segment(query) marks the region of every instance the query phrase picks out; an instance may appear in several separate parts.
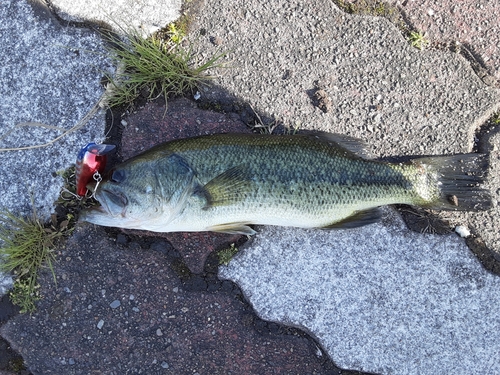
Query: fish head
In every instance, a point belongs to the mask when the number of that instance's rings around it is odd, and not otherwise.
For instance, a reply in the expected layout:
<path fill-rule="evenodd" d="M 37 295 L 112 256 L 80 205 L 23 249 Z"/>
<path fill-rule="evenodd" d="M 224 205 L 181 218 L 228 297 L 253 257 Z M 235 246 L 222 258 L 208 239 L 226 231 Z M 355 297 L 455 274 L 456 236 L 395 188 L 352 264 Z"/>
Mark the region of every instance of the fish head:
<path fill-rule="evenodd" d="M 112 169 L 107 175 L 97 186 L 94 193 L 100 206 L 82 211 L 79 219 L 98 225 L 134 229 L 141 229 L 161 232 L 185 207 L 189 193 L 193 191 L 194 181 L 194 172 L 184 159 L 174 154 L 170 153 L 166 155 L 159 155 L 136 157 Z"/>

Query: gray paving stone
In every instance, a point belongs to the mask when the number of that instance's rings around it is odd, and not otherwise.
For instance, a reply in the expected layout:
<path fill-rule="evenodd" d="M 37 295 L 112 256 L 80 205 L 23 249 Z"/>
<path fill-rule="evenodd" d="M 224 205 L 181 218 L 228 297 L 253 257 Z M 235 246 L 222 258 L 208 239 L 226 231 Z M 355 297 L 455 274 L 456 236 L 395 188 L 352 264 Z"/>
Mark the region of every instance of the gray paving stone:
<path fill-rule="evenodd" d="M 500 374 L 500 363 L 497 356 L 500 349 L 500 278 L 485 271 L 458 236 L 423 235 L 408 231 L 397 215 L 389 213 L 385 222 L 353 230 L 324 231 L 310 230 L 261 228 L 251 243 L 234 258 L 227 267 L 220 266 L 219 276 L 237 282 L 259 316 L 266 320 L 302 328 L 315 336 L 337 365 L 343 368 L 383 374 Z"/>
<path fill-rule="evenodd" d="M 99 36 L 85 29 L 62 27 L 39 8 L 36 16 L 30 5 L 24 0 L 4 0 L 0 5 L 0 37 L 2 44 L 0 51 L 0 89 L 2 96 L 0 107 L 0 148 L 15 148 L 43 144 L 48 142 L 76 125 L 96 103 L 103 91 L 99 83 L 104 71 L 110 68 L 103 56 L 104 50 Z M 66 136 L 48 147 L 18 151 L 0 151 L 0 208 L 9 210 L 18 215 L 30 215 L 32 211 L 31 200 L 32 194 L 38 216 L 45 220 L 53 211 L 53 206 L 62 186 L 62 179 L 55 174 L 67 168 L 73 163 L 80 148 L 89 142 L 103 139 L 104 115 L 98 114 L 84 127 Z M 33 126 L 16 128 L 17 124 L 33 122 L 58 127 L 59 130 Z M 1 283 L 0 292 L 10 285 L 10 279 L 0 277 Z"/>
<path fill-rule="evenodd" d="M 69 21 L 103 23 L 107 24 L 116 30 L 133 28 L 143 32 L 144 36 L 164 27 L 171 22 L 175 21 L 180 15 L 181 4 L 181 0 L 170 0 L 166 1 L 152 0 L 131 0 L 109 1 L 104 4 L 101 0 L 52 0 L 51 3 L 55 12 L 64 19 Z"/>
<path fill-rule="evenodd" d="M 104 49 L 99 36 L 84 29 L 62 27 L 46 18 L 37 17 L 26 1 L 5 0 L 0 7 L 2 48 L 0 52 L 2 63 L 0 71 L 0 86 L 3 94 L 0 106 L 0 121 L 2 128 L 0 135 L 0 148 L 13 148 L 43 144 L 50 141 L 78 123 L 97 102 L 103 91 L 99 81 L 109 66 L 103 57 Z M 63 180 L 54 174 L 65 169 L 75 162 L 77 153 L 87 142 L 103 139 L 104 115 L 98 114 L 86 126 L 64 137 L 50 146 L 31 150 L 13 151 L 0 151 L 1 188 L 0 207 L 7 208 L 16 213 L 27 214 L 31 212 L 30 194 L 34 194 L 34 200 L 38 215 L 46 219 L 53 210 L 53 203 L 57 199 Z M 40 123 L 59 128 L 59 130 L 34 126 L 15 128 L 18 123 Z"/>

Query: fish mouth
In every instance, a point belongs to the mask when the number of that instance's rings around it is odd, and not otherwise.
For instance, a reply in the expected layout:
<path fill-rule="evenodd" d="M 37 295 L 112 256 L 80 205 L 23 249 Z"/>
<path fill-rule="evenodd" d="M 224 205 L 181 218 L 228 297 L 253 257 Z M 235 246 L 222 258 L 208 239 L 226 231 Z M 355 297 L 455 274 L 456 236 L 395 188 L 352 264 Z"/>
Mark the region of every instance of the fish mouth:
<path fill-rule="evenodd" d="M 101 205 L 100 207 L 96 207 L 100 212 L 109 214 L 114 217 L 119 216 L 124 217 L 126 208 L 128 204 L 128 200 L 126 196 L 119 192 L 115 192 L 107 189 L 103 189 L 97 191 L 95 195 L 96 199 Z"/>
<path fill-rule="evenodd" d="M 96 192 L 95 196 L 100 205 L 81 211 L 80 216 L 80 220 L 83 221 L 98 225 L 109 226 L 113 227 L 116 226 L 125 226 L 125 221 L 129 221 L 125 216 L 128 199 L 122 194 L 110 191 L 111 190 L 100 190 Z"/>

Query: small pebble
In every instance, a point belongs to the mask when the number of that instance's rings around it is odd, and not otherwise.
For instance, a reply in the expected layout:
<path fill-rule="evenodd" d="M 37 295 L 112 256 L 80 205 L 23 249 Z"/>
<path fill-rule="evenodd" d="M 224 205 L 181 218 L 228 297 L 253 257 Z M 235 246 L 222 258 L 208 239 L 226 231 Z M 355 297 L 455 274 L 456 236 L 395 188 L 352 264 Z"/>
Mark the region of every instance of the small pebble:
<path fill-rule="evenodd" d="M 104 325 L 104 321 L 102 320 L 100 320 L 97 325 L 97 328 L 100 330 L 103 326 Z"/>
<path fill-rule="evenodd" d="M 157 337 L 158 336 L 162 336 L 163 334 L 161 330 L 162 329 L 157 329 L 156 332 Z"/>
<path fill-rule="evenodd" d="M 120 306 L 121 304 L 119 300 L 114 300 L 110 305 L 111 308 L 114 309 Z"/>
<path fill-rule="evenodd" d="M 74 365 L 75 364 L 75 360 L 73 358 L 69 358 L 68 361 L 69 365 Z"/>
<path fill-rule="evenodd" d="M 128 241 L 128 237 L 122 234 L 118 234 L 116 238 L 116 243 L 122 245 L 126 245 Z"/>
<path fill-rule="evenodd" d="M 469 237 L 471 234 L 470 230 L 465 226 L 461 226 L 461 225 L 455 227 L 455 232 L 461 236 L 463 238 Z"/>
<path fill-rule="evenodd" d="M 169 368 L 169 366 L 167 362 L 162 362 L 161 365 L 161 367 L 165 369 Z"/>
<path fill-rule="evenodd" d="M 135 297 L 132 293 L 129 297 L 129 300 L 134 300 L 135 298 Z"/>
<path fill-rule="evenodd" d="M 216 36 L 212 36 L 211 38 L 210 36 L 210 41 L 213 45 L 218 46 L 220 46 L 223 42 L 223 41 L 220 37 Z"/>
<path fill-rule="evenodd" d="M 131 309 L 135 312 L 139 312 L 140 311 L 139 308 L 135 307 L 134 307 Z"/>

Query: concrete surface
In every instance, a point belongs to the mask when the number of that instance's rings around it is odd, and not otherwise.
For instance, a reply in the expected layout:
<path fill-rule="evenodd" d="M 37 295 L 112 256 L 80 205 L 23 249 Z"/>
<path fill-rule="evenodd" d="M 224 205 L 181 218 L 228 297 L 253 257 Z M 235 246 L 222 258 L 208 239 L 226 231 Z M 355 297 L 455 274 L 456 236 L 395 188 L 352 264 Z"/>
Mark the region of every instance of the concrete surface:
<path fill-rule="evenodd" d="M 85 29 L 64 28 L 46 18 L 36 17 L 31 8 L 25 1 L 2 1 L 0 9 L 2 22 L 0 30 L 3 46 L 1 52 L 2 68 L 0 72 L 0 84 L 3 95 L 0 107 L 0 121 L 2 125 L 0 136 L 0 149 L 13 148 L 44 144 L 76 125 L 97 102 L 103 91 L 99 83 L 104 73 L 109 66 L 100 54 L 104 53 L 103 45 L 99 36 Z M 0 181 L 1 196 L 0 206 L 24 214 L 31 212 L 30 194 L 33 194 L 37 213 L 46 220 L 54 209 L 53 203 L 58 196 L 63 181 L 53 174 L 69 167 L 76 159 L 75 155 L 82 146 L 82 140 L 103 140 L 104 115 L 99 114 L 83 128 L 69 134 L 50 146 L 32 150 L 12 151 L 0 151 L 0 165 L 2 177 Z M 24 123 L 39 123 L 59 128 L 55 130 L 37 126 L 15 127 Z"/>
<path fill-rule="evenodd" d="M 458 236 L 424 235 L 409 231 L 397 215 L 386 213 L 386 222 L 354 230 L 322 231 L 289 229 L 260 228 L 255 238 L 245 246 L 227 267 L 220 266 L 219 276 L 237 282 L 261 319 L 304 329 L 313 334 L 339 367 L 381 374 L 500 374 L 498 355 L 500 348 L 500 278 L 484 271 L 481 265 Z"/>
<path fill-rule="evenodd" d="M 208 277 L 183 275 L 176 252 L 166 241 L 145 241 L 139 238 L 128 238 L 120 244 L 108 236 L 103 228 L 94 228 L 86 225 L 77 229 L 65 248 L 60 249 L 60 260 L 57 266 L 58 284 L 54 285 L 50 273 L 43 274 L 43 298 L 35 314 L 18 316 L 2 326 L 1 333 L 24 358 L 27 366 L 33 374 L 163 374 L 181 375 L 206 374 L 326 374 L 334 368 L 314 343 L 298 331 L 267 324 L 254 316 L 249 306 L 242 301 L 237 287 L 232 283 L 219 281 L 213 273 Z"/>
<path fill-rule="evenodd" d="M 228 269 L 220 273 L 239 284 L 261 318 L 304 328 L 318 339 L 335 362 L 342 367 L 387 374 L 476 373 L 498 373 L 498 331 L 500 323 L 495 305 L 500 290 L 497 276 L 490 275 L 471 254 L 464 241 L 456 236 L 436 237 L 410 233 L 402 226 L 391 222 L 345 233 L 302 232 L 289 229 L 265 228 Z M 397 28 L 382 18 L 350 16 L 338 11 L 331 2 L 295 2 L 258 4 L 250 9 L 237 1 L 217 6 L 209 0 L 205 5 L 214 11 L 197 13 L 195 25 L 207 31 L 199 44 L 199 52 L 209 54 L 222 47 L 232 52 L 228 57 L 230 68 L 223 71 L 218 83 L 227 93 L 209 88 L 203 94 L 214 100 L 229 100 L 233 96 L 249 102 L 269 119 L 288 125 L 344 133 L 365 139 L 376 156 L 456 153 L 473 151 L 481 127 L 499 107 L 499 91 L 493 87 L 485 85 L 462 56 L 447 50 L 419 51 L 409 46 Z M 498 147 L 494 138 L 481 143 L 482 150 L 490 153 L 489 187 L 493 197 L 493 208 L 487 212 L 464 215 L 443 215 L 452 225 L 463 224 L 482 237 L 489 248 L 500 252 Z M 321 88 L 331 101 L 326 112 L 313 105 L 312 95 Z M 490 286 L 477 288 L 485 279 Z"/>
<path fill-rule="evenodd" d="M 76 22 L 91 22 L 99 24 L 103 23 L 111 27 L 117 31 L 133 28 L 143 33 L 144 35 L 148 35 L 164 27 L 169 23 L 174 21 L 180 16 L 181 4 L 181 0 L 169 0 L 165 1 L 151 0 L 116 0 L 103 2 L 99 1 L 77 0 L 51 0 L 50 4 L 55 13 L 64 20 Z"/>
<path fill-rule="evenodd" d="M 500 161 L 498 128 L 486 122 L 500 106 L 500 94 L 494 84 L 486 85 L 463 56 L 448 49 L 419 51 L 409 46 L 398 29 L 383 18 L 346 15 L 329 1 L 315 0 L 263 2 L 205 0 L 190 3 L 191 32 L 200 61 L 219 50 L 228 51 L 226 68 L 212 71 L 218 78 L 212 87 L 201 91 L 201 102 L 235 112 L 247 120 L 250 104 L 267 124 L 272 121 L 288 126 L 344 133 L 366 140 L 374 156 L 442 154 L 479 150 L 490 154 L 490 174 L 487 183 L 493 197 L 493 208 L 485 213 L 442 216 L 452 223 L 467 226 L 479 238 L 467 238 L 467 243 L 484 241 L 485 248 L 500 252 Z M 439 236 L 409 232 L 389 210 L 382 224 L 347 232 L 300 231 L 282 228 L 259 228 L 259 234 L 220 275 L 237 281 L 260 317 L 302 328 L 318 339 L 325 352 L 320 367 L 311 359 L 313 342 L 306 338 L 309 354 L 297 358 L 310 364 L 309 373 L 344 374 L 329 361 L 345 367 L 384 374 L 498 373 L 499 279 L 482 268 L 466 246 L 466 241 L 455 235 Z M 183 290 L 169 267 L 207 290 L 217 271 L 204 249 L 193 262 L 193 248 L 162 260 L 151 246 L 138 250 L 147 237 L 131 237 L 110 233 L 118 244 L 106 240 L 103 232 L 84 225 L 60 252 L 61 260 L 55 267 L 60 281 L 56 289 L 46 277 L 42 282 L 45 297 L 34 317 L 16 316 L 0 330 L 22 354 L 33 373 L 60 372 L 61 367 L 82 375 L 93 366 L 119 372 L 125 369 L 175 374 L 184 354 L 185 369 L 207 374 L 224 353 L 213 348 L 208 334 L 194 341 L 190 323 L 201 330 L 207 328 L 208 320 L 177 320 L 171 330 L 159 326 L 174 294 Z M 6 1 L 1 4 L 2 36 L 7 52 L 0 75 L 3 91 L 9 93 L 0 108 L 4 130 L 24 121 L 38 121 L 57 126 L 73 126 L 99 97 L 99 68 L 105 62 L 88 53 L 53 47 L 61 44 L 101 48 L 99 39 L 84 29 L 65 28 L 34 17 L 24 1 Z M 48 215 L 58 190 L 50 173 L 70 166 L 82 144 L 102 136 L 103 119 L 95 127 L 77 134 L 68 146 L 50 147 L 49 153 L 15 152 L 1 162 L 4 205 L 20 213 L 28 211 L 29 185 L 39 189 L 36 200 L 40 212 Z M 227 357 L 231 361 L 247 361 L 235 372 L 260 373 L 272 372 L 281 355 L 275 356 L 258 369 L 262 351 L 255 355 Z M 248 326 L 226 326 L 247 319 L 231 312 L 232 319 L 219 321 L 220 334 L 245 344 Z M 489 17 L 500 9 L 500 3 L 488 2 L 491 11 L 474 10 L 475 1 L 460 2 L 469 20 L 494 26 Z M 490 33 L 480 41 L 482 60 L 493 62 L 500 35 Z M 455 17 L 447 18 L 445 5 L 434 10 L 433 19 L 439 29 L 446 29 L 445 22 L 462 31 L 468 28 Z M 196 297 L 184 307 L 202 317 L 219 311 L 209 295 L 202 294 L 201 301 L 210 308 L 202 310 Z M 152 344 L 155 353 L 164 352 L 170 341 L 175 343 L 170 361 L 132 349 Z M 123 144 L 140 142 L 139 147 L 148 147 L 151 140 L 130 128 Z M 47 132 L 28 139 L 27 131 L 3 141 L 8 145 L 51 137 Z M 420 17 L 417 3 L 405 2 L 407 18 Z M 185 120 L 185 127 L 199 128 L 205 119 L 200 116 Z M 163 133 L 176 136 L 186 133 L 165 123 Z M 257 336 L 246 348 L 266 347 Z M 94 20 L 98 17 L 73 15 L 79 20 Z M 115 267 L 139 281 L 114 273 Z M 221 292 L 215 301 L 226 301 L 229 297 Z M 122 304 L 115 310 L 109 305 L 117 299 Z M 140 356 L 151 362 L 133 364 Z M 140 308 L 141 316 L 133 316 L 133 307 Z M 489 256 L 498 267 L 498 253 Z M 145 306 L 133 305 L 136 296 Z M 188 335 L 175 338 L 183 329 Z M 183 245 L 177 237 L 175 248 Z M 71 66 L 71 74 L 61 67 Z M 164 10 L 161 1 L 155 9 Z M 80 249 L 79 242 L 90 244 Z"/>
<path fill-rule="evenodd" d="M 498 40 L 500 33 L 500 14 L 497 2 L 486 0 L 451 2 L 443 1 L 439 2 L 428 0 L 412 0 L 408 1 L 394 0 L 389 0 L 388 3 L 398 6 L 403 12 L 407 21 L 415 29 L 424 33 L 434 47 L 453 47 L 462 45 L 471 53 L 483 69 L 480 74 L 486 83 L 500 87 L 500 44 Z"/>
<path fill-rule="evenodd" d="M 96 103 L 103 91 L 99 83 L 103 73 L 110 68 L 103 55 L 103 45 L 99 36 L 85 29 L 61 27 L 58 23 L 42 14 L 43 8 L 38 8 L 38 17 L 25 0 L 5 0 L 0 3 L 0 37 L 2 41 L 0 56 L 2 63 L 0 70 L 0 89 L 2 96 L 0 107 L 0 149 L 44 144 L 77 124 Z M 62 179 L 55 174 L 65 169 L 75 162 L 77 153 L 85 142 L 103 140 L 104 116 L 100 114 L 95 116 L 85 127 L 66 136 L 50 146 L 31 150 L 13 151 L 0 151 L 0 208 L 8 209 L 17 214 L 27 215 L 32 211 L 30 194 L 33 194 L 37 214 L 45 221 L 54 210 L 54 204 L 62 186 Z M 59 128 L 55 130 L 39 127 L 16 127 L 16 124 L 36 122 Z"/>
<path fill-rule="evenodd" d="M 193 18 L 192 31 L 205 30 L 207 34 L 198 41 L 198 53 L 207 56 L 222 48 L 230 52 L 227 57 L 228 69 L 219 69 L 217 82 L 225 91 L 207 89 L 202 93 L 211 100 L 231 100 L 235 97 L 248 102 L 268 121 L 275 121 L 292 128 L 296 127 L 342 133 L 357 137 L 366 141 L 372 154 L 378 157 L 405 155 L 440 155 L 473 151 L 477 133 L 492 114 L 500 109 L 500 93 L 498 89 L 485 85 L 462 56 L 447 50 L 419 50 L 410 46 L 397 28 L 384 18 L 343 14 L 331 1 L 289 1 L 285 3 L 259 4 L 249 8 L 236 0 L 220 6 L 207 0 L 206 6 L 211 12 L 197 12 Z M 500 191 L 492 187 L 494 207 L 482 215 L 447 215 L 454 225 L 467 225 L 474 232 L 489 239 L 486 245 L 500 249 L 500 232 L 490 235 L 491 228 L 499 228 L 499 211 Z M 313 104 L 313 97 L 318 88 L 323 90 L 330 101 L 329 109 L 326 113 Z M 491 186 L 500 186 L 498 169 L 490 172 Z M 492 164 L 498 156 L 497 150 L 490 148 Z"/>

